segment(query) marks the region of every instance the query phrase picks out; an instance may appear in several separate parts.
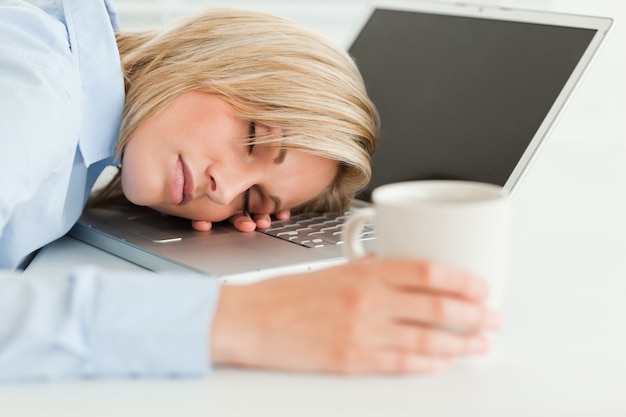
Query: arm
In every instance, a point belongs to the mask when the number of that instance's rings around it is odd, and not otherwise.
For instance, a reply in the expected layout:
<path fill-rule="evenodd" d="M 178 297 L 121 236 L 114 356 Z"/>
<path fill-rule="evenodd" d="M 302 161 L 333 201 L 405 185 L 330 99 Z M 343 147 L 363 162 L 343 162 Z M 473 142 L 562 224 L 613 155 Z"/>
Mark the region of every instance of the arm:
<path fill-rule="evenodd" d="M 175 278 L 149 273 L 106 272 L 92 268 L 80 269 L 61 279 L 11 270 L 29 253 L 62 235 L 81 212 L 86 186 L 86 167 L 75 158 L 82 123 L 83 97 L 76 61 L 69 52 L 66 29 L 54 19 L 46 19 L 43 12 L 27 4 L 3 5 L 0 15 L 0 190 L 0 380 L 112 376 L 199 375 L 207 370 L 207 333 L 219 291 L 218 282 L 205 278 Z"/>
<path fill-rule="evenodd" d="M 9 271 L 0 271 L 0 380 L 51 379 L 80 377 L 179 376 L 201 376 L 209 369 L 207 355 L 207 334 L 219 293 L 219 284 L 216 280 L 203 277 L 176 277 L 138 272 L 110 273 L 94 268 L 81 268 L 64 278 L 56 279 Z"/>
<path fill-rule="evenodd" d="M 452 357 L 484 353 L 489 348 L 481 331 L 499 327 L 499 315 L 483 305 L 488 290 L 483 282 L 464 273 L 433 264 L 402 260 L 386 261 L 369 258 L 352 263 L 303 275 L 277 278 L 248 286 L 224 286 L 212 331 L 211 347 L 214 363 L 240 366 L 340 373 L 398 373 L 432 371 L 445 366 Z M 446 328 L 464 329 L 463 333 L 446 331 Z"/>

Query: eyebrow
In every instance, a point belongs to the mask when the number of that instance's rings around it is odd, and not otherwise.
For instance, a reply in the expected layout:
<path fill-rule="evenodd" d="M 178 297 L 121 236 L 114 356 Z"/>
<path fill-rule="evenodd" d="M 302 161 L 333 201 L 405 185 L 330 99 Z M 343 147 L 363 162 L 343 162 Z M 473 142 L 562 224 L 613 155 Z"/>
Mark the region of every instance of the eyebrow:
<path fill-rule="evenodd" d="M 287 153 L 287 149 L 285 148 L 281 148 L 278 155 L 273 159 L 273 163 L 279 165 L 277 164 L 281 164 L 285 159 Z"/>

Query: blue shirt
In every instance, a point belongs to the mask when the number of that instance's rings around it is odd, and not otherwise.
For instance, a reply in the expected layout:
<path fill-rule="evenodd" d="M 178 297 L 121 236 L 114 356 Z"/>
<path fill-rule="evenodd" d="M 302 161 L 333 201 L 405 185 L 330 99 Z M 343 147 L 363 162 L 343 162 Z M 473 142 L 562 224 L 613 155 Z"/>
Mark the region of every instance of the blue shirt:
<path fill-rule="evenodd" d="M 92 268 L 80 268 L 60 281 L 16 271 L 17 266 L 32 252 L 64 235 L 78 219 L 94 182 L 105 167 L 114 163 L 114 154 L 124 97 L 123 81 L 114 33 L 117 23 L 115 14 L 108 0 L 0 0 L 0 379 L 49 378 L 86 376 L 169 375 L 199 375 L 208 369 L 208 334 L 219 291 L 218 281 L 197 276 L 177 277 L 145 273 L 114 274 Z"/>

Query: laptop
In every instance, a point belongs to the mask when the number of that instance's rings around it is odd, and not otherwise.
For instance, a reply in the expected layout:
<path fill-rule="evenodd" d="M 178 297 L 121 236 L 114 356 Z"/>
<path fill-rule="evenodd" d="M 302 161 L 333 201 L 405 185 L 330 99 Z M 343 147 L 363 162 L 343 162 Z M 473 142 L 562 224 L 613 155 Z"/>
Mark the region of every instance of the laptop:
<path fill-rule="evenodd" d="M 351 210 L 367 204 L 372 190 L 381 184 L 418 179 L 461 179 L 497 184 L 514 193 L 547 137 L 557 118 L 608 32 L 612 21 L 606 18 L 569 15 L 487 6 L 426 1 L 378 2 L 367 12 L 349 49 L 363 75 L 367 89 L 381 115 L 382 130 L 373 162 L 373 176 L 368 188 L 355 200 Z M 271 229 L 252 233 L 239 233 L 229 224 L 215 224 L 210 232 L 193 231 L 188 220 L 166 217 L 146 208 L 127 209 L 87 209 L 69 235 L 151 270 L 160 271 L 194 271 L 229 282 L 239 283 L 277 275 L 308 271 L 345 262 L 341 233 L 342 224 L 349 212 L 294 216 L 289 222 L 274 222 Z M 375 245 L 375 230 L 365 230 L 369 245 Z"/>

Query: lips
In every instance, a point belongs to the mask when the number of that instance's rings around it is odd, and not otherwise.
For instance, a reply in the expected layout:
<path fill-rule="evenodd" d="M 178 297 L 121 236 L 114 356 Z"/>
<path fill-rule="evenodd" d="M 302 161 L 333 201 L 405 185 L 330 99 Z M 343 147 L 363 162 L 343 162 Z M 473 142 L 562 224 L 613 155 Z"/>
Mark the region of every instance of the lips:
<path fill-rule="evenodd" d="M 188 168 L 181 157 L 179 155 L 174 171 L 170 188 L 170 196 L 172 204 L 178 205 L 187 203 L 192 200 L 193 194 L 193 182 L 191 174 Z"/>

